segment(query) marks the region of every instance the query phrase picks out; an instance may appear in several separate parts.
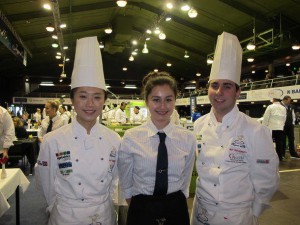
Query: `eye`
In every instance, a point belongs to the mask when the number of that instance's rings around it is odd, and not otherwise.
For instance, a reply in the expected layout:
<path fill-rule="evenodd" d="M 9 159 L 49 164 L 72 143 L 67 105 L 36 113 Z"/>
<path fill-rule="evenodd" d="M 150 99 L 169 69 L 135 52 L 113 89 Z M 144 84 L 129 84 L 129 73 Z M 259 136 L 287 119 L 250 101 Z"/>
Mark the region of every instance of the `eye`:
<path fill-rule="evenodd" d="M 215 90 L 218 89 L 219 85 L 216 83 L 212 83 L 210 86 L 211 88 Z"/>
<path fill-rule="evenodd" d="M 84 99 L 87 97 L 84 95 L 79 95 L 79 98 Z"/>
<path fill-rule="evenodd" d="M 153 98 L 152 101 L 157 102 L 161 101 L 160 100 L 159 98 Z"/>

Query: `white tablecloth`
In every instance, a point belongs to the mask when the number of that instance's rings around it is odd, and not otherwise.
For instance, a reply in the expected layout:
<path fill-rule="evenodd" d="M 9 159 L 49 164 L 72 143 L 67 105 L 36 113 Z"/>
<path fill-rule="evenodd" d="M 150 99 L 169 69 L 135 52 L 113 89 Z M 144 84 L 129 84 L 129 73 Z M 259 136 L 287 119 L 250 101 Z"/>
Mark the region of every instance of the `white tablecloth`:
<path fill-rule="evenodd" d="M 18 185 L 19 186 L 21 187 L 23 193 L 26 191 L 30 183 L 26 177 L 21 170 L 17 168 L 12 168 L 14 169 L 6 169 L 7 175 L 8 176 L 4 179 L 0 179 L 0 217 L 11 207 L 7 201 L 7 200 L 15 191 Z M 2 169 L 1 168 L 0 171 L 0 175 L 2 171 Z"/>

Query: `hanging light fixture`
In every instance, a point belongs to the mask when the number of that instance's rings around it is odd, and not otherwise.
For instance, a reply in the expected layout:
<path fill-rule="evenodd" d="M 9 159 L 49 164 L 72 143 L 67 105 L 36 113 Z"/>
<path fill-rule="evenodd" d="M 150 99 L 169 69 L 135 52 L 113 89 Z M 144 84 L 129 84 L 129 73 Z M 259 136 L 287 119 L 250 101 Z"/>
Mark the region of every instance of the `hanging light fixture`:
<path fill-rule="evenodd" d="M 207 64 L 212 64 L 213 63 L 213 59 L 210 57 L 208 57 L 207 62 Z"/>
<path fill-rule="evenodd" d="M 53 32 L 55 29 L 53 25 L 51 24 L 53 23 L 49 23 L 46 27 L 46 30 L 49 32 Z"/>
<path fill-rule="evenodd" d="M 146 42 L 145 41 L 144 47 L 142 51 L 142 53 L 147 54 L 149 52 L 147 46 Z"/>
<path fill-rule="evenodd" d="M 196 73 L 196 76 L 201 76 L 201 73 L 197 72 L 199 73 Z"/>
<path fill-rule="evenodd" d="M 106 34 L 111 34 L 113 30 L 112 30 L 111 26 L 109 26 L 104 30 Z"/>
<path fill-rule="evenodd" d="M 53 49 L 54 48 L 57 48 L 59 46 L 57 41 L 54 41 L 52 44 Z"/>
<path fill-rule="evenodd" d="M 251 51 L 254 50 L 255 50 L 256 47 L 253 41 L 252 40 L 248 43 L 247 48 L 247 49 Z"/>
<path fill-rule="evenodd" d="M 134 59 L 133 55 L 130 55 L 129 60 L 130 61 L 134 61 Z"/>
<path fill-rule="evenodd" d="M 189 11 L 190 10 L 190 6 L 188 4 L 186 0 L 184 0 L 182 5 L 181 8 L 182 11 Z"/>
<path fill-rule="evenodd" d="M 172 9 L 174 6 L 172 2 L 168 2 L 167 4 L 166 2 L 166 6 L 168 9 Z"/>
<path fill-rule="evenodd" d="M 159 34 L 159 39 L 163 40 L 166 39 L 166 34 L 162 32 Z"/>
<path fill-rule="evenodd" d="M 53 39 L 58 39 L 58 36 L 54 34 L 52 36 Z"/>
<path fill-rule="evenodd" d="M 248 58 L 247 61 L 249 62 L 253 62 L 254 60 L 254 58 Z"/>
<path fill-rule="evenodd" d="M 172 19 L 173 18 L 169 15 L 168 14 L 165 18 L 165 21 L 171 21 Z"/>
<path fill-rule="evenodd" d="M 188 16 L 191 18 L 196 18 L 198 14 L 197 10 L 195 8 L 191 8 L 188 12 Z"/>
<path fill-rule="evenodd" d="M 102 41 L 100 41 L 99 46 L 99 48 L 103 49 L 105 47 Z"/>
<path fill-rule="evenodd" d="M 187 51 L 185 51 L 184 59 L 185 58 L 189 58 L 191 56 L 189 56 Z"/>
<path fill-rule="evenodd" d="M 127 5 L 127 1 L 125 0 L 117 0 L 116 2 L 119 7 L 125 7 Z"/>
<path fill-rule="evenodd" d="M 162 32 L 160 30 L 159 27 L 156 27 L 154 31 L 155 34 L 158 35 Z"/>
<path fill-rule="evenodd" d="M 51 10 L 51 5 L 49 3 L 45 3 L 44 5 L 43 3 L 43 8 L 47 10 Z"/>
<path fill-rule="evenodd" d="M 169 67 L 171 67 L 173 65 L 169 62 L 168 61 L 166 65 Z"/>
<path fill-rule="evenodd" d="M 68 26 L 64 23 L 62 23 L 61 25 L 60 23 L 60 28 L 62 28 L 62 29 L 67 27 Z"/>
<path fill-rule="evenodd" d="M 292 46 L 292 49 L 295 50 L 299 50 L 300 49 L 300 45 L 298 43 L 294 43 Z"/>

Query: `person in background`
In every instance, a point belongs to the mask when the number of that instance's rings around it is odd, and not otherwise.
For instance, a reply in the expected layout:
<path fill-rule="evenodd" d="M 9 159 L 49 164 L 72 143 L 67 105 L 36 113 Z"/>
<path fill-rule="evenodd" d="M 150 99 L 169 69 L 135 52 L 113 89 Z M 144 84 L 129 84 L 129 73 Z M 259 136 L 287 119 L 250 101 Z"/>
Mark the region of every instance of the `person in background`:
<path fill-rule="evenodd" d="M 181 124 L 180 123 L 180 117 L 177 110 L 176 109 L 175 107 L 173 111 L 173 112 L 170 117 L 172 123 L 176 124 L 177 125 Z"/>
<path fill-rule="evenodd" d="M 194 122 L 203 115 L 201 113 L 199 107 L 196 106 L 194 109 L 194 112 L 192 116 L 192 122 Z"/>
<path fill-rule="evenodd" d="M 38 139 L 40 143 L 41 143 L 45 134 L 52 131 L 64 126 L 64 122 L 57 113 L 59 105 L 58 105 L 57 101 L 47 101 L 45 105 L 46 117 L 46 118 L 42 120 L 41 127 L 38 132 Z"/>
<path fill-rule="evenodd" d="M 29 114 L 27 112 L 23 112 L 23 114 L 22 114 L 20 119 L 23 124 L 25 127 L 29 126 L 28 123 L 30 124 L 31 121 L 29 120 L 28 119 Z"/>
<path fill-rule="evenodd" d="M 126 102 L 122 102 L 118 110 L 116 111 L 115 116 L 115 120 L 120 123 L 123 124 L 127 122 L 126 119 L 127 121 L 127 114 L 126 116 L 125 109 L 127 104 Z"/>
<path fill-rule="evenodd" d="M 240 82 L 242 59 L 242 50 L 239 40 L 233 35 L 225 32 L 218 37 L 217 44 L 211 71 L 208 90 L 208 97 L 212 106 L 211 111 L 197 120 L 194 125 L 194 132 L 196 136 L 198 144 L 198 155 L 196 163 L 196 168 L 199 176 L 196 182 L 196 194 L 194 200 L 191 225 L 221 225 L 225 224 L 236 225 L 258 225 L 258 218 L 267 207 L 271 198 L 279 186 L 278 159 L 275 153 L 270 132 L 266 127 L 258 123 L 243 113 L 239 111 L 236 103 L 241 91 L 239 86 Z"/>
<path fill-rule="evenodd" d="M 285 107 L 281 105 L 280 101 L 281 95 L 281 91 L 277 90 L 271 90 L 269 94 L 269 95 L 273 100 L 272 99 L 273 104 L 269 105 L 266 109 L 264 114 L 262 124 L 268 127 L 272 132 L 272 137 L 275 141 L 276 149 L 277 154 L 280 161 L 283 161 L 284 153 L 285 150 L 284 145 L 283 132 L 284 126 L 286 119 L 286 111 Z"/>
<path fill-rule="evenodd" d="M 39 108 L 37 108 L 35 114 L 34 112 L 33 118 L 35 122 L 40 124 L 42 120 L 41 109 Z"/>
<path fill-rule="evenodd" d="M 6 109 L 0 106 L 0 157 L 3 158 L 8 158 L 8 149 L 13 145 L 13 141 L 15 137 L 15 132 L 14 125 L 12 119 L 10 115 Z"/>
<path fill-rule="evenodd" d="M 41 145 L 36 172 L 38 183 L 40 184 L 48 205 L 47 209 L 50 213 L 48 225 L 62 225 L 66 224 L 75 225 L 101 224 L 104 225 L 115 225 L 115 216 L 112 196 L 116 188 L 117 170 L 117 153 L 120 143 L 120 137 L 117 133 L 102 125 L 96 122 L 99 115 L 101 117 L 103 106 L 107 97 L 100 48 L 96 37 L 90 37 L 77 40 L 75 60 L 71 81 L 71 92 L 70 97 L 73 105 L 77 113 L 77 115 L 71 123 L 46 135 Z"/>
<path fill-rule="evenodd" d="M 189 188 L 194 161 L 196 148 L 196 141 L 191 131 L 176 125 L 170 121 L 170 117 L 174 110 L 177 93 L 177 85 L 175 79 L 165 72 L 151 72 L 143 79 L 143 91 L 145 101 L 151 115 L 149 119 L 141 125 L 125 131 L 119 152 L 119 159 L 118 163 L 120 184 L 121 189 L 129 205 L 129 209 L 127 219 L 127 225 L 147 225 L 168 224 L 172 225 L 176 224 L 185 225 L 189 225 L 189 217 L 186 199 L 189 195 Z"/>
<path fill-rule="evenodd" d="M 67 125 L 69 122 L 70 118 L 67 112 L 67 110 L 65 106 L 64 105 L 60 105 L 59 107 L 60 117 L 63 121 L 64 125 Z"/>
<path fill-rule="evenodd" d="M 131 123 L 140 123 L 144 121 L 144 116 L 142 112 L 140 111 L 140 107 L 136 106 L 135 106 L 133 110 L 133 113 L 131 113 L 130 120 Z"/>
<path fill-rule="evenodd" d="M 19 139 L 23 139 L 28 138 L 28 135 L 23 123 L 20 119 L 19 117 L 14 117 L 13 120 L 14 125 L 15 129 L 15 136 Z"/>
<path fill-rule="evenodd" d="M 283 150 L 284 150 L 283 154 L 283 158 L 285 156 L 286 140 L 287 138 L 288 140 L 288 141 L 290 156 L 296 158 L 300 158 L 296 152 L 295 149 L 295 145 L 294 141 L 295 141 L 294 131 L 294 127 L 296 118 L 293 106 L 292 107 L 291 102 L 292 100 L 290 96 L 284 96 L 282 101 L 281 103 L 286 109 L 286 118 L 284 128 Z"/>

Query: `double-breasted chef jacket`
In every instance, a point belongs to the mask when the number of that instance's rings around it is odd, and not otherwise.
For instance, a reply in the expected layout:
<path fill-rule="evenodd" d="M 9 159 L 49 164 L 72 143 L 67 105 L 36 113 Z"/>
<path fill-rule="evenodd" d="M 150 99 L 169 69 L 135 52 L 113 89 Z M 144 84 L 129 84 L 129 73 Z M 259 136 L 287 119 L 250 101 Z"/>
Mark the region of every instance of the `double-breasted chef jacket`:
<path fill-rule="evenodd" d="M 112 198 L 117 182 L 117 153 L 120 143 L 120 138 L 118 134 L 104 126 L 97 123 L 92 127 L 89 136 L 85 130 L 75 119 L 72 123 L 52 132 L 46 134 L 42 143 L 36 170 L 37 178 L 47 202 L 50 213 L 49 224 L 74 224 L 83 225 L 94 224 L 111 225 L 115 224 L 114 209 Z"/>
<path fill-rule="evenodd" d="M 213 111 L 198 119 L 195 123 L 194 130 L 197 140 L 198 156 L 197 154 L 196 166 L 198 174 L 192 220 L 192 225 L 201 224 L 226 224 L 227 216 L 233 212 L 239 215 L 249 208 L 254 217 L 258 217 L 268 206 L 270 200 L 279 185 L 278 160 L 273 144 L 270 132 L 267 127 L 263 126 L 243 113 L 239 112 L 238 108 L 236 105 L 230 112 L 223 117 L 222 123 L 217 122 Z M 210 223 L 208 216 L 214 214 L 223 213 L 221 220 L 215 223 Z M 227 224 L 233 225 L 242 223 L 231 221 Z M 243 224 L 256 224 L 251 222 Z"/>

